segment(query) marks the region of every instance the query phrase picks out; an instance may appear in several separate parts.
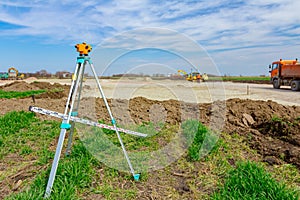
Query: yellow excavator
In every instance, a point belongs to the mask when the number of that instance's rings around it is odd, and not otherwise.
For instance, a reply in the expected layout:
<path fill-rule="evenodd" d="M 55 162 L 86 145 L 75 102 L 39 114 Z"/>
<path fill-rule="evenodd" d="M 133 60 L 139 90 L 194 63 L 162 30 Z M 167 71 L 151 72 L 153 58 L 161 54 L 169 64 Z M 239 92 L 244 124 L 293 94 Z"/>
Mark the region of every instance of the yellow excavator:
<path fill-rule="evenodd" d="M 8 69 L 8 79 L 15 80 L 22 79 L 20 80 L 24 79 L 24 74 L 19 75 L 19 73 L 17 69 L 13 67 L 12 67 Z"/>
<path fill-rule="evenodd" d="M 184 76 L 186 80 L 191 81 L 198 81 L 196 82 L 204 81 L 208 80 L 208 78 L 207 74 L 204 73 L 202 76 L 199 72 L 194 72 L 188 73 L 183 70 L 178 70 L 178 74 L 180 74 Z"/>

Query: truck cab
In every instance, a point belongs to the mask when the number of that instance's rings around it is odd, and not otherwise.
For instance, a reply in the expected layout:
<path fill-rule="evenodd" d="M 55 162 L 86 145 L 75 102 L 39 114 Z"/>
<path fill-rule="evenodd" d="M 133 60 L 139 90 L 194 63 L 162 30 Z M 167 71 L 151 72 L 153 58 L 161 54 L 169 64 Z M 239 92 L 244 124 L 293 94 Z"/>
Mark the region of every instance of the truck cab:
<path fill-rule="evenodd" d="M 272 65 L 269 66 L 270 70 L 269 72 L 271 73 L 271 77 L 276 77 L 274 76 L 278 75 L 279 69 L 278 71 L 279 67 L 279 64 L 281 63 L 277 62 L 273 62 Z"/>
<path fill-rule="evenodd" d="M 272 82 L 274 88 L 278 89 L 282 86 L 291 86 L 291 89 L 294 91 L 300 90 L 300 64 L 297 59 L 293 60 L 284 60 L 280 59 L 279 61 L 275 61 L 270 65 L 269 66 L 269 70 L 271 78 L 271 82 Z"/>

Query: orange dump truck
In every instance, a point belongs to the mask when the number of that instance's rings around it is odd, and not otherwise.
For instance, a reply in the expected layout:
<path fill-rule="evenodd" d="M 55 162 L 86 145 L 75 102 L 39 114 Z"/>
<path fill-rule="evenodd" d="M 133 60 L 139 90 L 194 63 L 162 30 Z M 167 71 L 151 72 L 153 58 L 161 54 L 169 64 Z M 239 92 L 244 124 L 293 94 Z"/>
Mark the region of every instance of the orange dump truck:
<path fill-rule="evenodd" d="M 300 64 L 297 59 L 293 60 L 284 60 L 280 59 L 279 61 L 276 61 L 271 64 L 273 65 L 269 65 L 270 72 L 271 76 L 271 81 L 272 83 L 274 88 L 279 89 L 281 85 L 282 86 L 291 86 L 292 91 L 299 91 L 300 89 Z"/>

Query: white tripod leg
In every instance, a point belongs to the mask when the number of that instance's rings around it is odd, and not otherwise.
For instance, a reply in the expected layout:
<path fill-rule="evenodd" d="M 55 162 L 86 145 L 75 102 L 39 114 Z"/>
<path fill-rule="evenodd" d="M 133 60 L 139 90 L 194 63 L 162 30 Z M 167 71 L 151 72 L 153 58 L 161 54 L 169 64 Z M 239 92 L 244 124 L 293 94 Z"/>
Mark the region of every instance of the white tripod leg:
<path fill-rule="evenodd" d="M 66 133 L 67 130 L 71 128 L 69 123 L 71 115 L 71 112 L 73 108 L 74 101 L 76 94 L 78 86 L 79 78 L 82 72 L 82 68 L 81 66 L 85 63 L 78 63 L 75 70 L 74 76 L 77 76 L 73 78 L 68 98 L 64 114 L 65 118 L 62 120 L 61 129 L 61 130 L 57 146 L 55 155 L 49 177 L 46 189 L 44 198 L 46 198 L 50 197 L 51 192 L 55 177 L 60 157 L 65 137 Z M 72 100 L 71 108 L 69 110 L 69 105 L 71 98 Z"/>
<path fill-rule="evenodd" d="M 108 112 L 111 119 L 112 125 L 113 125 L 118 138 L 120 144 L 129 167 L 132 174 L 135 180 L 138 180 L 140 175 L 141 174 L 135 174 L 134 170 L 131 163 L 128 155 L 122 140 L 120 136 L 119 132 L 116 125 L 116 122 L 112 114 L 111 110 L 109 106 L 106 98 L 103 91 L 99 80 L 94 67 L 91 61 L 89 59 L 89 63 L 92 71 L 96 80 L 98 88 L 104 101 L 106 107 Z"/>

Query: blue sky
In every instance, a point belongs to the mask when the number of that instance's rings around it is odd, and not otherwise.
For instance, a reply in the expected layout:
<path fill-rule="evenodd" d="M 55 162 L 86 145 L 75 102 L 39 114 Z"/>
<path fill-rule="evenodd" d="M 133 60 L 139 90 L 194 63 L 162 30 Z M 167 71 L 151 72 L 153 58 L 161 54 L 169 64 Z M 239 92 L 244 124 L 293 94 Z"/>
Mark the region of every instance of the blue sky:
<path fill-rule="evenodd" d="M 92 44 L 93 50 L 92 58 L 96 67 L 110 73 L 149 72 L 149 68 L 153 69 L 153 73 L 163 72 L 167 73 L 182 68 L 189 71 L 193 64 L 202 72 L 209 72 L 231 75 L 255 75 L 268 74 L 268 65 L 272 61 L 280 58 L 287 59 L 299 58 L 300 46 L 300 1 L 290 0 L 259 0 L 231 1 L 227 0 L 171 1 L 132 1 L 128 0 L 110 1 L 88 0 L 84 1 L 74 0 L 1 0 L 0 5 L 0 52 L 1 56 L 0 71 L 5 71 L 13 65 L 21 71 L 34 72 L 43 69 L 52 72 L 64 70 L 73 71 L 76 63 L 76 53 L 74 45 L 85 41 Z"/>

